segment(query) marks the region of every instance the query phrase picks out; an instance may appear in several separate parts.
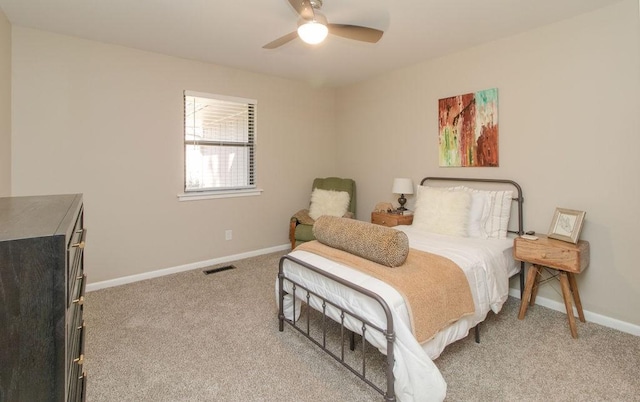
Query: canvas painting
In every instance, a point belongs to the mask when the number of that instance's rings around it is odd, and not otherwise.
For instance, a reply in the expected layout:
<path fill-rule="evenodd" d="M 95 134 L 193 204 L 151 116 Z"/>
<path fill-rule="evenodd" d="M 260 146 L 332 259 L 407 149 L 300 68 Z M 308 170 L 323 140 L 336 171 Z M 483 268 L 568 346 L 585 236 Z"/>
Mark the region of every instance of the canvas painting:
<path fill-rule="evenodd" d="M 497 87 L 477 92 L 445 98 L 439 100 L 439 167 L 499 167 L 498 138 L 498 94 Z"/>

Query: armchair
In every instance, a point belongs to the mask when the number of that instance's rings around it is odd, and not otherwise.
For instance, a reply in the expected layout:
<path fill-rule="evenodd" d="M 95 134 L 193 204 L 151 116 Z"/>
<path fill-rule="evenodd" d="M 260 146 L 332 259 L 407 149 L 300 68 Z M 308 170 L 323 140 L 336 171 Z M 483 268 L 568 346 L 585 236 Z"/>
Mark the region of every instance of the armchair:
<path fill-rule="evenodd" d="M 356 208 L 356 188 L 355 181 L 351 179 L 332 177 L 326 178 L 317 178 L 313 181 L 312 190 L 319 189 L 324 190 L 343 191 L 349 193 L 349 205 L 345 217 L 355 218 Z M 298 245 L 305 242 L 310 241 L 315 239 L 312 229 L 315 220 L 309 216 L 309 208 L 298 211 L 291 219 L 290 222 L 289 237 L 292 249 Z"/>

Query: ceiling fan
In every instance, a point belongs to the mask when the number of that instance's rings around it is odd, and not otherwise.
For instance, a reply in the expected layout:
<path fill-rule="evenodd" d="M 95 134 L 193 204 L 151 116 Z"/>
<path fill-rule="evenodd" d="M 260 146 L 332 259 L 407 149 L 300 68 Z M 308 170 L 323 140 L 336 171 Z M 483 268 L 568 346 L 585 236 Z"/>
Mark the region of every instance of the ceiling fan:
<path fill-rule="evenodd" d="M 299 36 L 305 43 L 316 44 L 321 43 L 329 33 L 346 38 L 365 42 L 374 43 L 378 42 L 383 35 L 383 31 L 372 28 L 354 25 L 328 23 L 326 17 L 317 10 L 321 9 L 323 3 L 322 0 L 288 0 L 291 5 L 301 17 L 298 23 L 298 30 L 283 36 L 263 46 L 264 49 L 274 49 L 287 43 Z"/>

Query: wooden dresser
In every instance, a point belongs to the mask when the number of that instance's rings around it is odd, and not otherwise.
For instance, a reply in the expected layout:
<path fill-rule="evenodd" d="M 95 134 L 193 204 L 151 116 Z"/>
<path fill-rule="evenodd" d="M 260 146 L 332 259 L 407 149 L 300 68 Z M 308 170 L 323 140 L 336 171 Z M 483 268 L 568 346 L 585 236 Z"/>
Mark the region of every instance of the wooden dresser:
<path fill-rule="evenodd" d="M 0 363 L 0 401 L 85 401 L 86 375 L 82 368 L 84 357 L 84 336 L 83 307 L 86 278 L 84 271 L 83 256 L 86 232 L 84 227 L 82 194 L 0 198 Z"/>

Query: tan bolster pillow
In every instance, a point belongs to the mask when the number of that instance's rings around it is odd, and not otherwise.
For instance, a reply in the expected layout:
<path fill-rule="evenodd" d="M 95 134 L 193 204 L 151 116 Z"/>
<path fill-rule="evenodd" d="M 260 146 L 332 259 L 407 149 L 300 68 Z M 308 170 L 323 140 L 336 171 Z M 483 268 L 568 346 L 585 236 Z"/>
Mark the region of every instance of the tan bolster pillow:
<path fill-rule="evenodd" d="M 406 260 L 409 250 L 409 243 L 407 235 L 403 232 L 392 228 L 355 220 L 324 215 L 317 219 L 313 227 L 313 234 L 318 241 L 328 246 L 339 249 L 388 267 L 396 267 L 402 265 Z"/>

